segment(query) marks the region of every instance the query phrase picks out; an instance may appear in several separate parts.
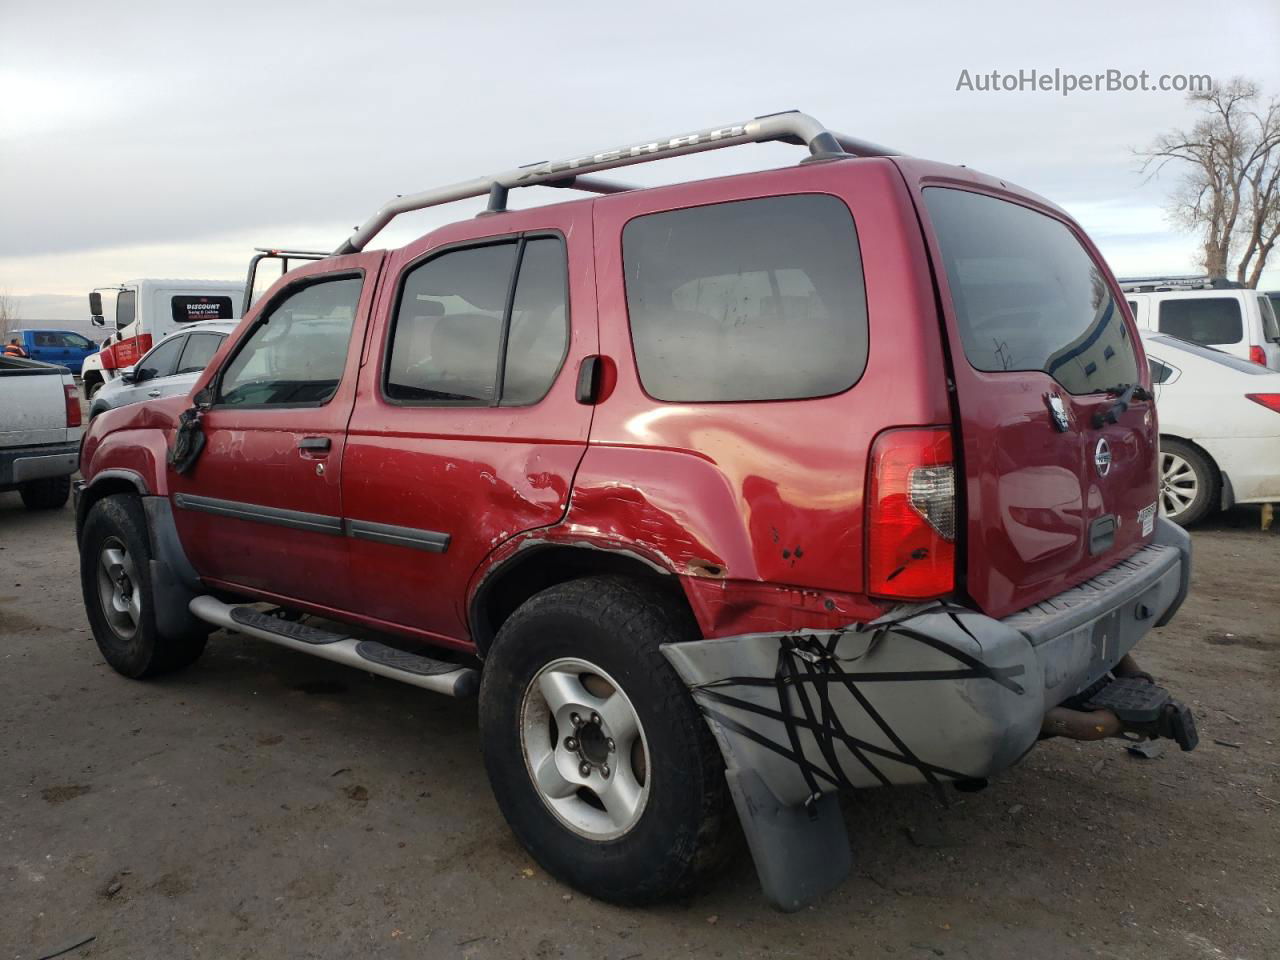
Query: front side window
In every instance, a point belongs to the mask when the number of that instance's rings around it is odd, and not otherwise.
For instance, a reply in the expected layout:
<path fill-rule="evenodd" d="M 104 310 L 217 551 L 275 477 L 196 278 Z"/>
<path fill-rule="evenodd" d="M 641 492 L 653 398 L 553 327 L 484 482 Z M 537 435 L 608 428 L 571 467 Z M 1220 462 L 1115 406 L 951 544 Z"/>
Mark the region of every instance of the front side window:
<path fill-rule="evenodd" d="M 72 333 L 63 334 L 64 345 L 73 349 L 93 349 L 93 344 L 89 339 L 78 334 Z"/>
<path fill-rule="evenodd" d="M 349 343 L 364 280 L 356 275 L 310 282 L 288 290 L 264 312 L 220 376 L 219 404 L 250 406 L 316 406 L 327 402 L 336 391 L 347 361 Z"/>
<path fill-rule="evenodd" d="M 843 202 L 830 195 L 808 194 L 737 201 L 644 215 L 631 220 L 622 232 L 627 304 L 637 365 L 645 391 L 659 400 L 690 402 L 761 401 L 825 396 L 849 389 L 861 376 L 867 362 L 868 328 L 866 301 L 857 234 L 851 214 Z"/>
<path fill-rule="evenodd" d="M 1207 345 L 1237 344 L 1243 339 L 1244 332 L 1239 300 L 1233 298 L 1198 298 L 1167 299 L 1160 302 L 1158 330 L 1180 339 Z"/>
<path fill-rule="evenodd" d="M 136 290 L 123 290 L 118 293 L 116 304 L 116 325 L 118 329 L 123 328 L 134 321 L 136 314 Z"/>
<path fill-rule="evenodd" d="M 134 381 L 138 383 L 162 377 L 170 376 L 173 372 L 183 345 L 184 338 L 179 336 L 163 342 L 145 356 L 136 366 Z"/>
<path fill-rule="evenodd" d="M 211 360 L 224 339 L 224 335 L 212 333 L 192 333 L 188 338 L 175 373 L 182 374 L 203 371 Z"/>
<path fill-rule="evenodd" d="M 925 203 L 935 231 L 951 293 L 964 352 L 971 366 L 985 372 L 1042 371 L 1053 377 L 1071 394 L 1089 394 L 1140 379 L 1132 336 L 1104 273 L 1066 224 L 1019 204 L 963 190 L 931 187 L 924 190 Z"/>
<path fill-rule="evenodd" d="M 557 236 L 531 238 L 449 251 L 410 269 L 405 276 L 392 332 L 384 388 L 392 401 L 477 405 L 528 405 L 544 397 L 559 371 L 567 345 L 567 273 L 564 244 Z"/>

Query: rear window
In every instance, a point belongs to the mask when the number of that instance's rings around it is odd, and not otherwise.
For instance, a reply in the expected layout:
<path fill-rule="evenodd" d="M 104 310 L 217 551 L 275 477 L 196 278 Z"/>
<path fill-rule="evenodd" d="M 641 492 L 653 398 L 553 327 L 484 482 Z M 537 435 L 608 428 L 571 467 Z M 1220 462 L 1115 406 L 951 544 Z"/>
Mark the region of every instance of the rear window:
<path fill-rule="evenodd" d="M 228 296 L 174 296 L 171 300 L 172 316 L 175 322 L 183 323 L 213 320 L 224 320 L 233 318 L 232 298 Z"/>
<path fill-rule="evenodd" d="M 1243 326 L 1240 305 L 1236 298 L 1200 298 L 1168 299 L 1160 301 L 1158 330 L 1180 339 L 1208 345 L 1239 343 L 1243 338 Z"/>
<path fill-rule="evenodd" d="M 865 291 L 856 229 L 845 203 L 830 195 L 809 194 L 729 202 L 636 217 L 625 226 L 622 237 L 627 301 L 637 365 L 645 391 L 659 400 L 688 402 L 755 401 L 806 398 L 840 393 L 856 383 L 866 367 L 868 332 Z"/>
<path fill-rule="evenodd" d="M 947 188 L 927 188 L 923 195 L 935 230 L 951 292 L 964 351 L 971 366 L 987 372 L 1042 371 L 1055 378 L 1071 394 L 1085 394 L 1140 379 L 1131 335 L 1105 276 L 1068 227 L 1061 222 L 1020 205 L 979 194 Z"/>

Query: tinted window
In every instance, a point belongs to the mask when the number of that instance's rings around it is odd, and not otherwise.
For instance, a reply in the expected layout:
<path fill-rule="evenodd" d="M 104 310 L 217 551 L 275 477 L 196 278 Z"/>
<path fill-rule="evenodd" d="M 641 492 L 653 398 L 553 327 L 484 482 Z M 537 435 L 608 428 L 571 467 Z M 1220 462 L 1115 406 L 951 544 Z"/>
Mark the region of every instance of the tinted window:
<path fill-rule="evenodd" d="M 1243 338 L 1243 328 L 1239 301 L 1233 298 L 1186 298 L 1162 300 L 1159 304 L 1159 316 L 1158 329 L 1180 339 L 1203 344 L 1236 344 Z"/>
<path fill-rule="evenodd" d="M 74 333 L 68 333 L 63 335 L 65 345 L 74 349 L 89 349 L 93 348 L 93 344 L 89 339 Z"/>
<path fill-rule="evenodd" d="M 61 347 L 64 343 L 62 339 L 58 334 L 50 333 L 36 332 L 34 335 L 34 345 L 38 347 Z"/>
<path fill-rule="evenodd" d="M 501 399 L 504 405 L 534 404 L 547 393 L 561 365 L 567 346 L 567 304 L 566 293 L 567 269 L 563 243 L 557 238 L 538 238 L 526 243 L 520 262 L 518 279 L 511 314 Z"/>
<path fill-rule="evenodd" d="M 1263 323 L 1264 339 L 1273 342 L 1280 342 L 1280 323 L 1275 312 L 1273 300 L 1267 296 L 1258 296 L 1259 308 Z"/>
<path fill-rule="evenodd" d="M 180 323 L 210 320 L 229 319 L 233 317 L 232 297 L 228 296 L 175 296 L 170 299 L 173 320 Z"/>
<path fill-rule="evenodd" d="M 1085 394 L 1138 380 L 1138 367 L 1130 333 L 1104 274 L 1064 223 L 1017 204 L 955 189 L 929 188 L 923 192 L 940 248 L 966 357 L 972 366 L 983 371 L 1044 371 L 1073 394 Z"/>
<path fill-rule="evenodd" d="M 732 202 L 641 216 L 629 222 L 623 230 L 624 271 L 632 337 L 641 380 L 648 394 L 666 401 L 742 401 L 788 399 L 829 395 L 850 388 L 861 376 L 866 364 L 868 330 L 864 284 L 856 230 L 847 206 L 827 195 L 799 195 Z"/>
<path fill-rule="evenodd" d="M 134 321 L 136 313 L 136 291 L 126 290 L 118 293 L 116 304 L 116 322 L 117 328 L 121 328 Z"/>
<path fill-rule="evenodd" d="M 1208 346 L 1201 345 L 1193 342 L 1166 337 L 1155 337 L 1154 341 L 1243 373 L 1254 375 L 1268 375 L 1274 372 L 1267 368 Z"/>
<path fill-rule="evenodd" d="M 188 338 L 187 344 L 183 352 L 176 371 L 179 374 L 203 371 L 209 363 L 224 339 L 223 335 L 211 333 L 192 333 Z"/>
<path fill-rule="evenodd" d="M 404 281 L 393 334 L 386 383 L 386 393 L 391 399 L 491 403 L 496 395 L 496 381 L 503 320 L 517 248 L 514 242 L 451 251 L 411 269 Z"/>
<path fill-rule="evenodd" d="M 289 292 L 268 308 L 221 375 L 220 403 L 241 405 L 319 405 L 332 397 L 341 379 L 363 281 L 358 276 L 315 282 Z"/>
<path fill-rule="evenodd" d="M 1174 372 L 1173 368 L 1152 357 L 1148 356 L 1148 362 L 1151 379 L 1153 384 L 1160 384 L 1168 381 Z"/>
<path fill-rule="evenodd" d="M 185 338 L 178 336 L 163 342 L 139 361 L 135 368 L 135 383 L 172 375 Z"/>

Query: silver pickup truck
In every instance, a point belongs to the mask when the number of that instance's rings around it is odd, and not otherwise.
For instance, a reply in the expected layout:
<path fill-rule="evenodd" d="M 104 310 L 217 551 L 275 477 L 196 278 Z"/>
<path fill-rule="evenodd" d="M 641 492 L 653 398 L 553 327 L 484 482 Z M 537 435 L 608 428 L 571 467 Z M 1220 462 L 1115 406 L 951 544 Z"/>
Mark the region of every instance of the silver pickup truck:
<path fill-rule="evenodd" d="M 75 380 L 68 368 L 15 357 L 0 357 L 0 492 L 18 490 L 27 509 L 59 509 L 69 500 L 71 475 L 78 469 L 82 416 Z"/>

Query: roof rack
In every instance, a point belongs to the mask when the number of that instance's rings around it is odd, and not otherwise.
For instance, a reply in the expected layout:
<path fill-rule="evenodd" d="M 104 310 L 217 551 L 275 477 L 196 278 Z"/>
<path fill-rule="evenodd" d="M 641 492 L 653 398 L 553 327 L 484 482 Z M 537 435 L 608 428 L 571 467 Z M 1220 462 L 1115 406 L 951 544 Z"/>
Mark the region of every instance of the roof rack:
<path fill-rule="evenodd" d="M 1123 292 L 1161 292 L 1215 289 L 1235 289 L 1242 288 L 1244 284 L 1222 277 L 1214 277 L 1207 275 L 1194 275 L 1192 276 L 1163 276 L 1128 278 L 1116 278 Z"/>
<path fill-rule="evenodd" d="M 621 193 L 634 187 L 583 175 L 649 161 L 751 143 L 777 141 L 808 147 L 811 160 L 856 156 L 898 156 L 902 152 L 830 131 L 815 119 L 796 110 L 760 116 L 750 120 L 553 161 L 543 161 L 499 173 L 396 198 L 386 204 L 354 232 L 333 254 L 338 255 L 360 252 L 383 227 L 400 214 L 472 197 L 489 196 L 488 213 L 503 212 L 510 189 L 536 185 L 571 188 L 602 194 Z"/>
<path fill-rule="evenodd" d="M 319 251 L 304 251 L 273 248 L 254 248 L 255 252 L 249 263 L 242 304 L 241 316 L 248 312 L 252 304 L 257 270 L 261 261 L 268 259 L 281 259 L 281 276 L 290 269 L 289 260 L 315 261 L 324 259 L 333 254 Z"/>

